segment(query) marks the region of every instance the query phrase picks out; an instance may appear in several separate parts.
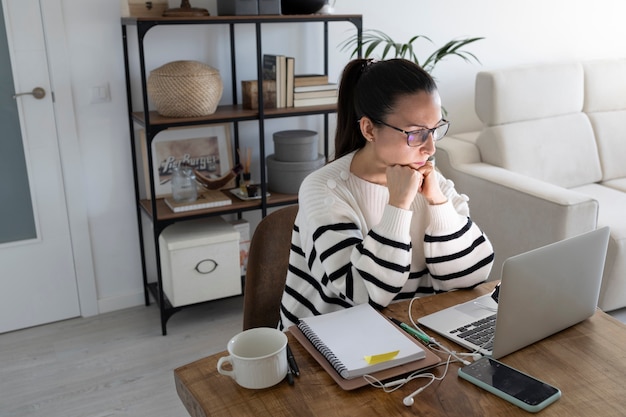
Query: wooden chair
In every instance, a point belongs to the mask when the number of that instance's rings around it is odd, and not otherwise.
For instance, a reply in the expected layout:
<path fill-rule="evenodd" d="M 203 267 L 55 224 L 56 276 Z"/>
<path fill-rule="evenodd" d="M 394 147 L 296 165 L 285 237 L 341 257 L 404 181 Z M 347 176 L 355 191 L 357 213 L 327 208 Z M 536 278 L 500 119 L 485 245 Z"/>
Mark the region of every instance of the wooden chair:
<path fill-rule="evenodd" d="M 279 309 L 286 278 L 291 242 L 291 236 L 298 206 L 294 205 L 277 210 L 264 217 L 256 228 L 250 244 L 244 291 L 243 324 L 243 330 L 256 327 L 277 327 L 279 320 Z"/>

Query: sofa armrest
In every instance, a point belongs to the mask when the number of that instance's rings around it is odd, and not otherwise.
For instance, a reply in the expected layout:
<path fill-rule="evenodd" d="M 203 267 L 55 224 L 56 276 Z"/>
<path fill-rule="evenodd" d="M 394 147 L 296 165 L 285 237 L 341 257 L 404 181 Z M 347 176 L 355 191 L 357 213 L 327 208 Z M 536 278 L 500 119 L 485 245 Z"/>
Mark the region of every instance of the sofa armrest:
<path fill-rule="evenodd" d="M 598 215 L 598 202 L 586 195 L 481 162 L 478 150 L 472 142 L 448 137 L 444 146 L 438 146 L 436 163 L 439 170 L 449 179 L 453 181 L 458 192 L 466 194 L 470 197 L 469 204 L 472 218 L 487 235 L 493 244 L 496 256 L 490 279 L 499 279 L 503 262 L 509 257 L 572 236 L 595 229 Z"/>
<path fill-rule="evenodd" d="M 470 133 L 458 134 L 452 136 L 448 136 L 439 142 L 437 142 L 437 147 L 436 158 L 439 159 L 442 155 L 451 162 L 447 164 L 455 166 L 466 164 L 481 162 L 480 152 L 475 143 L 480 132 L 468 132 Z"/>

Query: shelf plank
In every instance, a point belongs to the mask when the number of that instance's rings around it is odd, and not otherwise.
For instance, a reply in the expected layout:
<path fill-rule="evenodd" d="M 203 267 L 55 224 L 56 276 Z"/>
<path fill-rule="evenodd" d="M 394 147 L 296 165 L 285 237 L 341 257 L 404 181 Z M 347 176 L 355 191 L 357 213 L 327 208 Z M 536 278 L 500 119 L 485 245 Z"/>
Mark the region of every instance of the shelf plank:
<path fill-rule="evenodd" d="M 228 24 L 233 23 L 237 24 L 246 23 L 256 23 L 317 22 L 328 22 L 362 20 L 362 15 L 358 14 L 334 14 L 330 15 L 314 14 L 308 14 L 304 15 L 251 15 L 229 16 L 166 17 L 155 17 L 151 16 L 141 17 L 121 17 L 122 25 L 153 24 L 164 25 L 171 24 Z"/>
<path fill-rule="evenodd" d="M 164 129 L 174 127 L 181 127 L 208 124 L 240 121 L 251 120 L 257 120 L 261 117 L 258 110 L 243 109 L 242 105 L 224 105 L 218 106 L 215 113 L 206 116 L 196 117 L 171 117 L 163 116 L 155 111 L 150 111 L 148 115 L 150 125 Z M 336 113 L 336 105 L 319 105 L 317 106 L 296 107 L 264 109 L 264 118 L 274 118 L 318 114 Z M 133 120 L 142 126 L 146 126 L 146 119 L 143 111 L 132 113 Z"/>
<path fill-rule="evenodd" d="M 175 213 L 165 204 L 164 199 L 157 199 L 156 203 L 157 217 L 158 221 L 171 221 L 179 219 L 187 219 L 196 216 L 217 215 L 256 210 L 260 209 L 262 203 L 260 199 L 243 201 L 239 199 L 226 190 L 221 191 L 230 198 L 234 202 L 229 205 L 210 208 L 183 212 Z M 297 203 L 297 194 L 285 194 L 270 192 L 271 194 L 267 199 L 267 206 L 272 207 Z M 140 204 L 145 212 L 154 220 L 154 216 L 152 212 L 152 205 L 151 200 L 143 199 Z"/>

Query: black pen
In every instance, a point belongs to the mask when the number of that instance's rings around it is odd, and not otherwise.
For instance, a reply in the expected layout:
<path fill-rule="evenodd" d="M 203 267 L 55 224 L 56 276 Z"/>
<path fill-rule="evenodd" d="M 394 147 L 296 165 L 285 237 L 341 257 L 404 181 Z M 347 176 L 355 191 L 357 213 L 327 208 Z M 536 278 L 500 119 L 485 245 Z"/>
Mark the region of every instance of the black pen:
<path fill-rule="evenodd" d="M 292 372 L 294 375 L 299 376 L 300 374 L 299 369 L 292 351 L 289 346 L 288 344 L 286 348 L 287 352 L 287 356 L 288 362 Z"/>
<path fill-rule="evenodd" d="M 289 385 L 294 385 L 294 381 L 293 374 L 290 367 L 288 367 L 287 372 L 287 376 L 286 374 L 287 380 Z"/>

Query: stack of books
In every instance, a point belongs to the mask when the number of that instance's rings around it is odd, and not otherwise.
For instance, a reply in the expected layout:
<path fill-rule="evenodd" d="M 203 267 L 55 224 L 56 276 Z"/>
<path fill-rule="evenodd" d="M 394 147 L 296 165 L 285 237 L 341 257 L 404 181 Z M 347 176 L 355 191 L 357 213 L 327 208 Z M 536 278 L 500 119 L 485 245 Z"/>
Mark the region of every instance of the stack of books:
<path fill-rule="evenodd" d="M 315 74 L 304 74 L 294 76 L 294 107 L 311 106 L 319 105 L 336 104 L 338 93 L 338 85 L 335 83 L 330 83 L 327 75 Z"/>
<path fill-rule="evenodd" d="M 293 107 L 293 102 L 294 96 L 293 92 L 294 80 L 295 58 L 282 55 L 277 55 L 265 54 L 263 57 L 263 71 L 264 89 L 266 81 L 275 85 L 275 91 L 276 97 L 274 106 L 265 106 L 269 108 L 273 107 L 278 108 Z"/>
<path fill-rule="evenodd" d="M 295 58 L 283 55 L 263 54 L 263 79 L 264 101 L 266 108 L 300 107 L 307 106 L 317 106 L 337 103 L 338 85 L 328 81 L 328 75 L 320 74 L 295 74 Z M 246 83 L 254 85 L 244 85 L 244 107 L 251 108 L 256 108 L 255 102 L 258 98 L 255 80 Z M 250 93 L 250 86 L 254 91 Z"/>
<path fill-rule="evenodd" d="M 295 58 L 283 55 L 263 54 L 263 74 L 264 104 L 265 108 L 297 107 L 336 104 L 338 93 L 338 85 L 329 81 L 328 75 L 318 74 L 295 74 Z M 245 81 L 243 87 L 243 101 L 246 108 L 256 108 L 258 90 L 255 81 Z"/>

